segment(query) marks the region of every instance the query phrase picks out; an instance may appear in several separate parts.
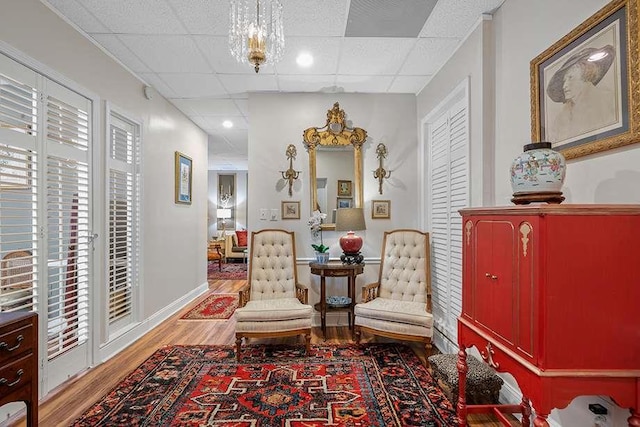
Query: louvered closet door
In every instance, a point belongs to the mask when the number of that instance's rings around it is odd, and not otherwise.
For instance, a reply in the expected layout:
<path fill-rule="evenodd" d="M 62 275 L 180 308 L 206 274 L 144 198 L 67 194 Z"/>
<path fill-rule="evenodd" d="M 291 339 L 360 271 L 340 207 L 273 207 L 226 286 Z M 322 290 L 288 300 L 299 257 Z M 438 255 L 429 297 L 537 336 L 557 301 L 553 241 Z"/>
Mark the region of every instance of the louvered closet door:
<path fill-rule="evenodd" d="M 137 172 L 139 141 L 139 126 L 116 113 L 109 113 L 109 129 L 108 138 L 109 142 L 108 165 L 109 180 L 108 197 L 109 215 L 108 278 L 108 299 L 109 333 L 112 335 L 134 322 L 134 291 L 137 287 L 139 250 L 138 241 L 139 222 L 138 211 L 139 178 Z"/>
<path fill-rule="evenodd" d="M 38 258 L 40 254 L 38 242 L 38 231 L 39 225 L 37 216 L 38 170 L 39 160 L 37 144 L 42 125 L 38 122 L 38 90 L 39 80 L 36 73 L 16 63 L 3 55 L 0 55 L 0 311 L 37 310 L 41 306 L 37 293 L 40 277 L 38 269 Z"/>
<path fill-rule="evenodd" d="M 88 366 L 90 259 L 91 255 L 90 174 L 90 116 L 91 106 L 89 100 L 55 83 L 47 81 L 45 95 L 45 147 L 44 172 L 45 188 L 43 196 L 46 201 L 44 208 L 47 226 L 46 241 L 47 255 L 47 340 L 46 351 L 48 362 L 46 375 L 47 383 L 45 387 L 49 390 Z"/>
<path fill-rule="evenodd" d="M 432 264 L 433 309 L 438 329 L 455 344 L 457 340 L 457 318 L 461 311 L 462 261 L 462 220 L 458 210 L 468 205 L 469 196 L 468 135 L 467 98 L 452 104 L 447 111 L 428 125 L 429 151 L 429 173 L 430 191 L 429 210 L 433 253 Z"/>

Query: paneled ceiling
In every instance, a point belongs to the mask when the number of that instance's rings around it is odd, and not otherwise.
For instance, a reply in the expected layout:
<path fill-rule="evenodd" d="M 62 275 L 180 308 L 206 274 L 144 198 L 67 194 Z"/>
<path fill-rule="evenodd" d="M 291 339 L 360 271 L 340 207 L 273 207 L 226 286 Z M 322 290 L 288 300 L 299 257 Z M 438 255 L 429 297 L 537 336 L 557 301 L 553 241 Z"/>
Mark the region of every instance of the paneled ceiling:
<path fill-rule="evenodd" d="M 228 170 L 245 170 L 247 166 L 247 142 L 249 125 L 248 92 L 393 93 L 418 93 L 450 56 L 483 14 L 491 14 L 506 0 L 281 0 L 284 12 L 285 54 L 280 63 L 262 66 L 258 75 L 250 65 L 237 63 L 228 49 L 229 0 L 41 0 L 123 64 L 141 80 L 170 101 L 209 135 L 209 169 Z M 315 58 L 312 66 L 304 68 L 297 65 L 296 58 L 300 52 L 308 52 Z M 221 124 L 227 119 L 234 123 L 229 130 Z"/>

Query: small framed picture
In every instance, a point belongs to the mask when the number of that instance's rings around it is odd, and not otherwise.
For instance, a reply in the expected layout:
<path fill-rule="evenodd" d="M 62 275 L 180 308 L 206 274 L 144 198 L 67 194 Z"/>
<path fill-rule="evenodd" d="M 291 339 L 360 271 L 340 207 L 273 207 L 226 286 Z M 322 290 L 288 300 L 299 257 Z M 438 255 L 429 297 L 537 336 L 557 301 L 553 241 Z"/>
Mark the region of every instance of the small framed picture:
<path fill-rule="evenodd" d="M 300 219 L 300 201 L 281 201 L 281 219 Z"/>
<path fill-rule="evenodd" d="M 338 209 L 345 208 L 349 208 L 353 207 L 353 199 L 349 197 L 338 197 L 337 200 L 337 204 L 336 204 Z"/>
<path fill-rule="evenodd" d="M 182 204 L 192 204 L 192 159 L 189 157 L 177 151 L 175 153 L 175 203 Z"/>
<path fill-rule="evenodd" d="M 338 197 L 352 197 L 352 181 L 348 180 L 338 180 L 338 184 L 337 193 Z"/>
<path fill-rule="evenodd" d="M 372 200 L 372 219 L 390 219 L 390 200 Z"/>

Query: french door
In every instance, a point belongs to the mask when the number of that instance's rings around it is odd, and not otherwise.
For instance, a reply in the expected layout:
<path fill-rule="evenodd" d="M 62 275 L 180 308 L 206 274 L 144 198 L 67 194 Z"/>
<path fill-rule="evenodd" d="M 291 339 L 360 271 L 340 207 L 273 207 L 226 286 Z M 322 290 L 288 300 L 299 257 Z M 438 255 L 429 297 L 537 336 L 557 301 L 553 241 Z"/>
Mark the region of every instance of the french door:
<path fill-rule="evenodd" d="M 0 257 L 2 261 L 0 272 L 0 311 L 33 310 L 38 312 L 40 321 L 40 389 L 42 396 L 71 376 L 89 367 L 90 309 L 89 298 L 92 264 L 91 129 L 92 101 L 1 54 L 0 55 Z"/>

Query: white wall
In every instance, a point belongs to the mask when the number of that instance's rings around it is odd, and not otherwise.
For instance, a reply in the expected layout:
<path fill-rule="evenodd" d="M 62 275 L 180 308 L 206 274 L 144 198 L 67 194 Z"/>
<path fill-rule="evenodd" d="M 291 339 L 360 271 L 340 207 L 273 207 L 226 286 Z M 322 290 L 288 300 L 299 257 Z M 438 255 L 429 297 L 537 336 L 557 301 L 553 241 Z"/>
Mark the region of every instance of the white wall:
<path fill-rule="evenodd" d="M 309 285 L 311 289 L 310 299 L 315 303 L 319 300 L 319 282 L 315 276 L 310 276 L 307 263 L 313 256 L 312 239 L 307 223 L 311 213 L 309 178 L 309 158 L 302 142 L 302 133 L 308 127 L 324 127 L 327 113 L 337 101 L 353 125 L 368 131 L 368 140 L 363 146 L 363 183 L 364 207 L 367 230 L 359 233 L 364 239 L 363 254 L 367 260 L 364 275 L 357 278 L 357 295 L 361 286 L 376 279 L 383 231 L 398 228 L 416 228 L 420 225 L 416 195 L 418 191 L 418 160 L 415 97 L 410 95 L 338 94 L 334 95 L 306 93 L 302 94 L 249 94 L 251 125 L 249 132 L 249 192 L 248 228 L 250 232 L 266 228 L 282 228 L 295 231 L 297 256 L 301 258 L 298 270 L 301 282 Z M 277 221 L 260 221 L 259 208 L 276 209 L 280 213 L 281 201 L 301 201 L 301 216 L 299 220 L 281 220 L 279 213 Z M 295 144 L 298 154 L 293 168 L 302 172 L 294 185 L 292 198 L 288 194 L 288 186 L 282 186 L 280 171 L 289 168 L 285 150 L 288 144 Z M 375 149 L 379 142 L 385 143 L 389 153 L 384 166 L 392 171 L 391 177 L 383 183 L 383 195 L 378 194 L 378 183 L 372 173 L 378 167 Z M 371 200 L 391 200 L 391 220 L 371 219 Z M 332 259 L 342 254 L 337 240 L 342 233 L 327 230 L 323 234 L 324 244 L 329 246 Z M 346 280 L 328 281 L 328 295 L 337 294 L 345 295 Z"/>
<path fill-rule="evenodd" d="M 0 40 L 22 53 L 87 89 L 120 110 L 126 112 L 143 123 L 143 183 L 144 199 L 142 205 L 143 249 L 142 320 L 147 319 L 206 282 L 207 136 L 177 109 L 158 94 L 149 101 L 143 96 L 142 83 L 37 0 L 3 1 L 0 16 Z M 193 205 L 174 204 L 174 151 L 180 151 L 193 159 Z M 100 109 L 100 139 L 93 142 L 100 147 L 94 151 L 100 155 L 104 149 L 104 112 Z M 105 285 L 103 278 L 98 276 L 94 284 L 95 290 Z M 93 108 L 103 109 L 101 102 Z M 105 189 L 102 184 L 95 191 Z"/>
<path fill-rule="evenodd" d="M 527 0 L 507 0 L 495 15 L 492 21 L 485 21 L 473 31 L 454 55 L 417 97 L 418 122 L 466 76 L 470 78 L 471 107 L 472 205 L 496 206 L 509 205 L 512 194 L 509 178 L 509 169 L 512 161 L 522 150 L 522 146 L 530 142 L 530 61 L 606 4 L 605 0 L 538 0 L 534 6 Z M 633 145 L 567 161 L 567 175 L 563 191 L 567 203 L 640 203 L 640 145 Z M 587 410 L 587 403 L 603 402 L 596 397 L 581 397 L 576 399 L 565 409 L 552 411 L 552 425 L 575 426 L 593 425 L 593 415 Z M 613 415 L 613 426 L 625 426 L 629 411 L 618 408 Z M 509 385 L 514 383 L 513 378 L 507 378 Z"/>

